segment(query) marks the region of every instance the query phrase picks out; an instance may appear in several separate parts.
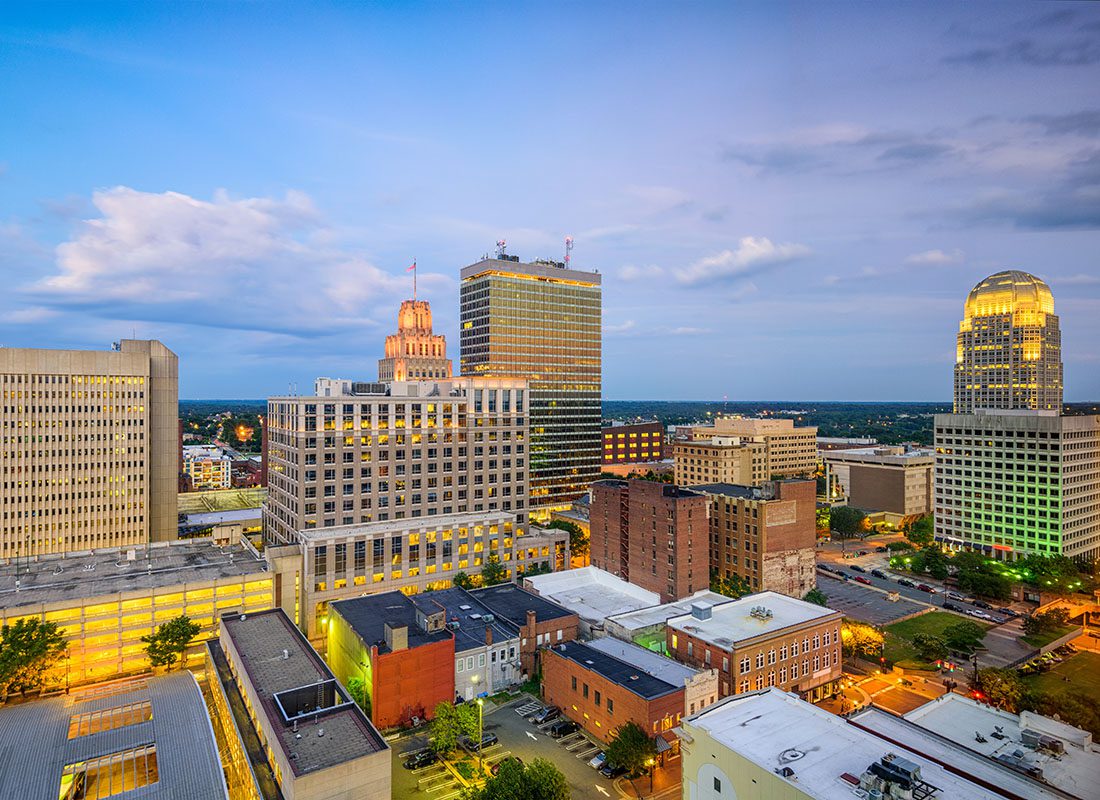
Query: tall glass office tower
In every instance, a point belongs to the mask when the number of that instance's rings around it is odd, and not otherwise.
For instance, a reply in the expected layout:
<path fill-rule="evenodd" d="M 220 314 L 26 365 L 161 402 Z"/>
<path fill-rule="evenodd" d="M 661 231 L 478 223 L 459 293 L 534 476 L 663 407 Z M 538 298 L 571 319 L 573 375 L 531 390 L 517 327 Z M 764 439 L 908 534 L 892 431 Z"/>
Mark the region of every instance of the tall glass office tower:
<path fill-rule="evenodd" d="M 463 376 L 522 377 L 528 379 L 530 400 L 529 495 L 533 518 L 547 517 L 552 510 L 565 508 L 599 476 L 601 456 L 601 275 L 574 269 L 553 261 L 520 262 L 517 256 L 485 258 L 461 271 L 460 363 Z"/>

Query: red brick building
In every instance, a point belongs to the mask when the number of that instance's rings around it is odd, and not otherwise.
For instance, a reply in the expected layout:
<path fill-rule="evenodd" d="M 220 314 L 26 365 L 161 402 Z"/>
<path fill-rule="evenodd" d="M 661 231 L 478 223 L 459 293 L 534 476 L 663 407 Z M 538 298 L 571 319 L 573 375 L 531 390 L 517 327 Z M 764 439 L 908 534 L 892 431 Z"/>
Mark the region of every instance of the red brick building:
<path fill-rule="evenodd" d="M 578 635 L 579 621 L 578 615 L 551 601 L 511 583 L 471 591 L 471 595 L 500 618 L 507 620 L 520 628 L 520 659 L 523 672 L 528 676 L 536 674 L 540 667 L 541 649 L 561 643 L 574 641 Z"/>
<path fill-rule="evenodd" d="M 670 744 L 676 744 L 675 736 L 671 731 L 679 722 L 684 711 L 684 686 L 676 686 L 647 673 L 635 666 L 579 642 L 573 642 L 555 646 L 545 651 L 542 689 L 544 701 L 560 708 L 565 716 L 581 725 L 585 730 L 605 743 L 612 737 L 617 727 L 627 722 L 635 722 L 653 737 L 661 736 Z"/>
<path fill-rule="evenodd" d="M 590 552 L 591 564 L 660 595 L 662 602 L 674 601 L 709 586 L 709 532 L 707 516 L 708 497 L 701 493 L 651 481 L 637 480 L 604 480 L 593 483 L 590 519 Z"/>
<path fill-rule="evenodd" d="M 659 421 L 641 423 L 613 425 L 602 429 L 603 445 L 602 460 L 604 464 L 635 463 L 658 461 L 665 457 L 664 428 Z"/>

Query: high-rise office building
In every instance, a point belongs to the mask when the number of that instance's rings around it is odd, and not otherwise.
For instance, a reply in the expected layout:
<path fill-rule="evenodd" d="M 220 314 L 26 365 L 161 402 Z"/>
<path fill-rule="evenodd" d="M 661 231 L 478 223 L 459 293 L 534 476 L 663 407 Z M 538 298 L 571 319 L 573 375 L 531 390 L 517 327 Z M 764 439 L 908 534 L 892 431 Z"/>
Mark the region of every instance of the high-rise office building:
<path fill-rule="evenodd" d="M 404 300 L 400 306 L 397 333 L 387 336 L 385 343 L 385 357 L 379 360 L 379 381 L 433 380 L 448 379 L 452 377 L 452 361 L 446 357 L 446 341 L 443 335 L 433 333 L 432 316 L 429 302 L 420 300 Z"/>
<path fill-rule="evenodd" d="M 528 380 L 530 391 L 530 495 L 532 511 L 536 517 L 564 507 L 586 491 L 601 469 L 601 275 L 577 270 L 556 262 L 523 263 L 502 253 L 496 258 L 486 258 L 461 270 L 461 371 L 464 376 L 520 377 Z"/>
<path fill-rule="evenodd" d="M 110 351 L 53 350 L 0 348 L 0 491 L 4 497 L 0 513 L 0 559 L 114 547 L 124 547 L 176 538 L 179 449 L 177 356 L 157 340 L 123 340 Z"/>
<path fill-rule="evenodd" d="M 1041 280 L 1023 271 L 1003 271 L 990 276 L 978 283 L 968 295 L 958 333 L 954 379 L 954 412 L 959 413 L 998 409 L 1061 410 L 1063 395 L 1063 375 L 1059 318 L 1054 313 L 1054 301 L 1050 288 Z"/>

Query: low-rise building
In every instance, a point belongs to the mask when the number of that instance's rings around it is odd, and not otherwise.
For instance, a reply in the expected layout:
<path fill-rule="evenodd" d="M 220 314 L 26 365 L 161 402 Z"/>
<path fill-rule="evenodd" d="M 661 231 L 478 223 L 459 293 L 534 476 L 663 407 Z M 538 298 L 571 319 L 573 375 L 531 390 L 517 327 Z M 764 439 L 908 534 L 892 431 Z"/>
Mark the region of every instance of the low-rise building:
<path fill-rule="evenodd" d="M 231 487 L 232 477 L 232 459 L 220 447 L 204 445 L 184 445 L 183 450 L 183 472 L 189 476 L 193 490 L 216 489 L 225 489 Z"/>
<path fill-rule="evenodd" d="M 223 617 L 219 639 L 209 643 L 207 675 L 211 676 L 214 710 L 225 717 L 219 723 L 220 728 L 239 732 L 234 751 L 251 753 L 263 759 L 253 768 L 270 767 L 270 777 L 277 785 L 277 794 L 288 800 L 389 800 L 391 793 L 391 752 L 386 742 L 314 649 L 280 608 L 264 612 Z M 253 796 L 272 797 L 273 790 L 256 788 Z"/>
<path fill-rule="evenodd" d="M 898 526 L 932 512 L 935 451 L 930 448 L 909 448 L 901 446 L 885 446 L 829 451 L 823 458 L 828 476 L 834 476 L 851 506 L 865 510 L 886 512 L 887 521 Z"/>
<path fill-rule="evenodd" d="M 332 603 L 328 622 L 327 658 L 335 675 L 345 684 L 354 679 L 361 681 L 370 702 L 371 721 L 384 730 L 432 718 L 437 703 L 455 701 L 456 635 L 447 625 L 445 609 L 431 600 L 429 595 L 412 598 L 398 592 L 388 592 Z"/>
<path fill-rule="evenodd" d="M 715 606 L 705 602 L 694 602 L 690 614 L 668 620 L 666 630 L 668 654 L 685 664 L 719 669 L 719 692 L 722 697 L 775 686 L 815 701 L 832 693 L 842 673 L 840 625 L 843 616 L 840 612 L 774 592 L 762 592 Z"/>
<path fill-rule="evenodd" d="M 0 707 L 0 752 L 4 763 L 0 769 L 0 797 L 27 800 L 71 800 L 113 797 L 184 798 L 191 800 L 230 800 L 214 736 L 198 684 L 192 673 L 181 671 L 158 677 L 147 676 L 102 684 L 60 696 Z"/>
<path fill-rule="evenodd" d="M 632 665 L 650 675 L 676 686 L 684 686 L 684 718 L 718 701 L 718 674 L 716 669 L 695 669 L 641 646 L 612 637 L 603 637 L 586 643 L 593 649 Z"/>
<path fill-rule="evenodd" d="M 583 636 L 589 637 L 601 634 L 607 617 L 655 605 L 661 601 L 659 595 L 628 582 L 597 567 L 589 566 L 570 570 L 527 577 L 523 582 L 524 587 L 538 595 L 547 598 L 578 615 L 580 622 L 580 631 Z"/>
<path fill-rule="evenodd" d="M 816 486 L 815 481 L 797 479 L 780 481 L 766 481 L 758 486 L 742 486 L 726 484 L 695 485 L 694 490 L 709 495 L 710 567 L 712 572 L 724 578 L 741 578 L 754 591 L 773 591 L 800 598 L 816 585 Z"/>
<path fill-rule="evenodd" d="M 718 416 L 712 425 L 692 428 L 692 438 L 706 440 L 716 436 L 733 437 L 764 444 L 766 474 L 763 478 L 812 476 L 817 467 L 817 426 L 795 426 L 795 420 L 780 418 L 750 418 L 738 416 Z"/>
<path fill-rule="evenodd" d="M 524 679 L 538 673 L 541 649 L 558 643 L 572 641 L 578 637 L 579 619 L 577 614 L 512 583 L 498 585 L 475 590 L 469 593 L 491 612 L 497 618 L 506 620 L 519 629 L 520 645 L 520 663 Z"/>
<path fill-rule="evenodd" d="M 626 463 L 654 462 L 661 461 L 665 456 L 664 439 L 665 433 L 662 424 L 655 420 L 650 422 L 632 423 L 614 422 L 602 429 L 603 443 L 602 461 L 604 465 Z"/>
<path fill-rule="evenodd" d="M 719 483 L 744 484 L 756 484 L 768 479 L 766 447 L 764 443 L 733 436 L 712 436 L 706 439 L 677 440 L 672 447 L 674 466 L 674 478 L 676 485 L 685 486 Z"/>
<path fill-rule="evenodd" d="M 700 602 L 709 603 L 712 607 L 728 602 L 732 602 L 732 598 L 707 590 L 701 590 L 689 596 L 677 601 L 610 616 L 605 620 L 604 629 L 607 634 L 627 642 L 631 642 L 654 652 L 667 655 L 666 629 L 668 620 L 691 613 L 693 603 Z"/>

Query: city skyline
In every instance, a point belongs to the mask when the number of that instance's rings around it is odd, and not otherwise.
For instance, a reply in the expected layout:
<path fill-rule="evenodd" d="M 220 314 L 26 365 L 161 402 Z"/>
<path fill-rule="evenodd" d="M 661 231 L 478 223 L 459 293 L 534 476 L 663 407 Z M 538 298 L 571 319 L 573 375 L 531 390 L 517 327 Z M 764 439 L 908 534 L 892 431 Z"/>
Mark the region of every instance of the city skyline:
<path fill-rule="evenodd" d="M 0 59 L 18 79 L 0 83 L 0 100 L 10 112 L 0 124 L 0 268 L 9 289 L 0 300 L 0 346 L 99 349 L 122 337 L 158 338 L 180 355 L 180 397 L 266 397 L 325 375 L 370 379 L 399 303 L 412 295 L 408 264 L 420 264 L 419 296 L 432 304 L 437 330 L 458 347 L 459 271 L 503 238 L 521 259 L 563 258 L 565 235 L 575 236 L 574 265 L 600 271 L 604 282 L 604 396 L 609 399 L 950 400 L 955 329 L 967 291 L 989 274 L 1013 268 L 1034 274 L 1050 284 L 1062 322 L 1067 402 L 1100 398 L 1100 205 L 1100 101 L 1100 8 L 1072 4 L 990 4 L 905 7 L 793 4 L 761 6 L 625 7 L 481 6 L 478 11 L 437 6 L 280 8 L 276 15 L 250 6 L 10 6 L 0 29 Z M 637 370 L 639 351 L 654 369 Z"/>

